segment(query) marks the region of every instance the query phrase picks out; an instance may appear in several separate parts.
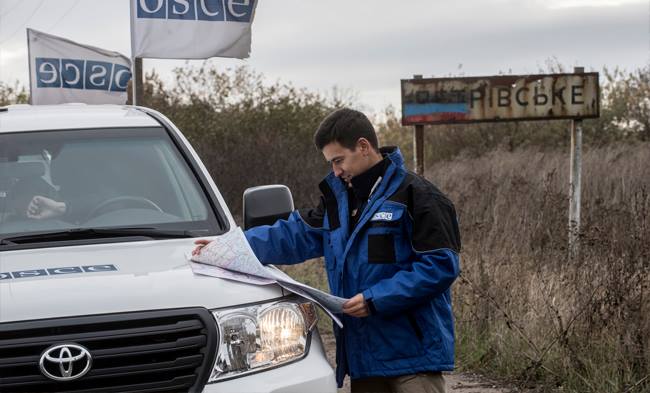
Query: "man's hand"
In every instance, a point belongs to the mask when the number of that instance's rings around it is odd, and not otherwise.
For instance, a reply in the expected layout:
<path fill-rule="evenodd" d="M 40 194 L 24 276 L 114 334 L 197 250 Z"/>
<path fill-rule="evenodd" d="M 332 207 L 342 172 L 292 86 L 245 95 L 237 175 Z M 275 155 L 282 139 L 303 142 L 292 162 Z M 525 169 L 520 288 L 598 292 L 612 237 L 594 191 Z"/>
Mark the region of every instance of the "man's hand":
<path fill-rule="evenodd" d="M 211 242 L 210 240 L 200 239 L 194 242 L 194 244 L 198 245 L 196 247 L 192 252 L 192 256 L 199 255 L 202 248 Z"/>
<path fill-rule="evenodd" d="M 41 196 L 34 196 L 30 202 L 27 208 L 26 214 L 28 218 L 37 219 L 46 219 L 58 217 L 64 215 L 67 208 L 65 202 L 58 202 L 49 198 Z"/>
<path fill-rule="evenodd" d="M 343 311 L 344 313 L 354 317 L 365 317 L 370 315 L 370 313 L 366 302 L 363 296 L 363 294 L 359 293 L 353 297 L 343 304 Z"/>

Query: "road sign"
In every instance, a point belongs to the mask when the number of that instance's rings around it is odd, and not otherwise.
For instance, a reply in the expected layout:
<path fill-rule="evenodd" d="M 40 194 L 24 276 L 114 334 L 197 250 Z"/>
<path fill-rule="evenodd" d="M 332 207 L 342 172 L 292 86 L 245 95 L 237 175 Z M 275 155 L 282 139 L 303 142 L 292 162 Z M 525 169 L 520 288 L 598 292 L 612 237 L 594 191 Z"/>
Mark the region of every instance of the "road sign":
<path fill-rule="evenodd" d="M 579 74 L 552 74 L 449 78 L 411 79 L 401 81 L 402 95 L 402 125 L 467 123 L 495 121 L 569 119 L 599 118 L 599 93 L 598 72 Z"/>

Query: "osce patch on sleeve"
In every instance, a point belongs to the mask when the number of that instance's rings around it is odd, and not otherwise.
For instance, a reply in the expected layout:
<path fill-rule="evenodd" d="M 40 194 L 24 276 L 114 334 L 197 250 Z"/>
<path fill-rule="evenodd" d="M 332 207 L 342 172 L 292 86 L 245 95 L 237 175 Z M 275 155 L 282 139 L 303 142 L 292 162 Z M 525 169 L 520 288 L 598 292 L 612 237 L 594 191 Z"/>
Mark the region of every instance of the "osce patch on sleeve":
<path fill-rule="evenodd" d="M 372 221 L 391 221 L 393 217 L 393 213 L 391 212 L 379 212 L 375 213 L 371 220 Z"/>

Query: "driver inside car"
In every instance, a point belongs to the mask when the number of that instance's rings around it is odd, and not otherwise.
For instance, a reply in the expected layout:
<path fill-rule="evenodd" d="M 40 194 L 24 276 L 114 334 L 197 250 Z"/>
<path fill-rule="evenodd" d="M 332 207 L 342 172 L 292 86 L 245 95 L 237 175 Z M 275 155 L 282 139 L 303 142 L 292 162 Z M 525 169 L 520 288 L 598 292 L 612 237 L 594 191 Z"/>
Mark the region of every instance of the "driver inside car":
<path fill-rule="evenodd" d="M 58 201 L 41 195 L 37 195 L 32 198 L 28 205 L 25 213 L 28 218 L 33 219 L 54 219 L 59 218 L 69 222 L 84 222 L 90 219 L 115 210 L 131 208 L 140 208 L 153 209 L 159 212 L 163 212 L 159 205 L 147 198 L 136 196 L 109 196 L 115 193 L 106 193 L 102 194 L 93 194 L 84 196 L 84 198 L 77 198 L 76 202 L 72 204 L 76 207 L 72 210 L 69 202 Z"/>
<path fill-rule="evenodd" d="M 97 212 L 96 207 L 106 200 L 115 199 L 117 195 L 113 190 L 103 188 L 92 192 L 80 192 L 78 189 L 76 195 L 66 196 L 71 193 L 59 192 L 54 195 L 33 194 L 23 214 L 29 219 L 43 220 L 52 219 L 57 219 L 71 223 L 80 223 L 85 221 Z"/>
<path fill-rule="evenodd" d="M 26 214 L 28 218 L 35 219 L 48 219 L 62 217 L 67 212 L 67 206 L 65 202 L 59 202 L 44 196 L 37 195 L 32 198 L 27 208 Z"/>

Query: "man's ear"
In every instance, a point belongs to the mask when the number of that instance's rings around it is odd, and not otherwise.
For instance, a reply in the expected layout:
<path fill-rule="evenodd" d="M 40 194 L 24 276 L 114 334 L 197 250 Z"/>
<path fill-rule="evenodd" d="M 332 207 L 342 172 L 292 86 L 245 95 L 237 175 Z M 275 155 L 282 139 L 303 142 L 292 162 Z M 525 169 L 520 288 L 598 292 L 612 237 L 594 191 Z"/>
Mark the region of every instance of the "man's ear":
<path fill-rule="evenodd" d="M 357 147 L 361 149 L 362 153 L 366 153 L 369 152 L 372 147 L 368 140 L 365 138 L 362 137 L 357 140 Z"/>

